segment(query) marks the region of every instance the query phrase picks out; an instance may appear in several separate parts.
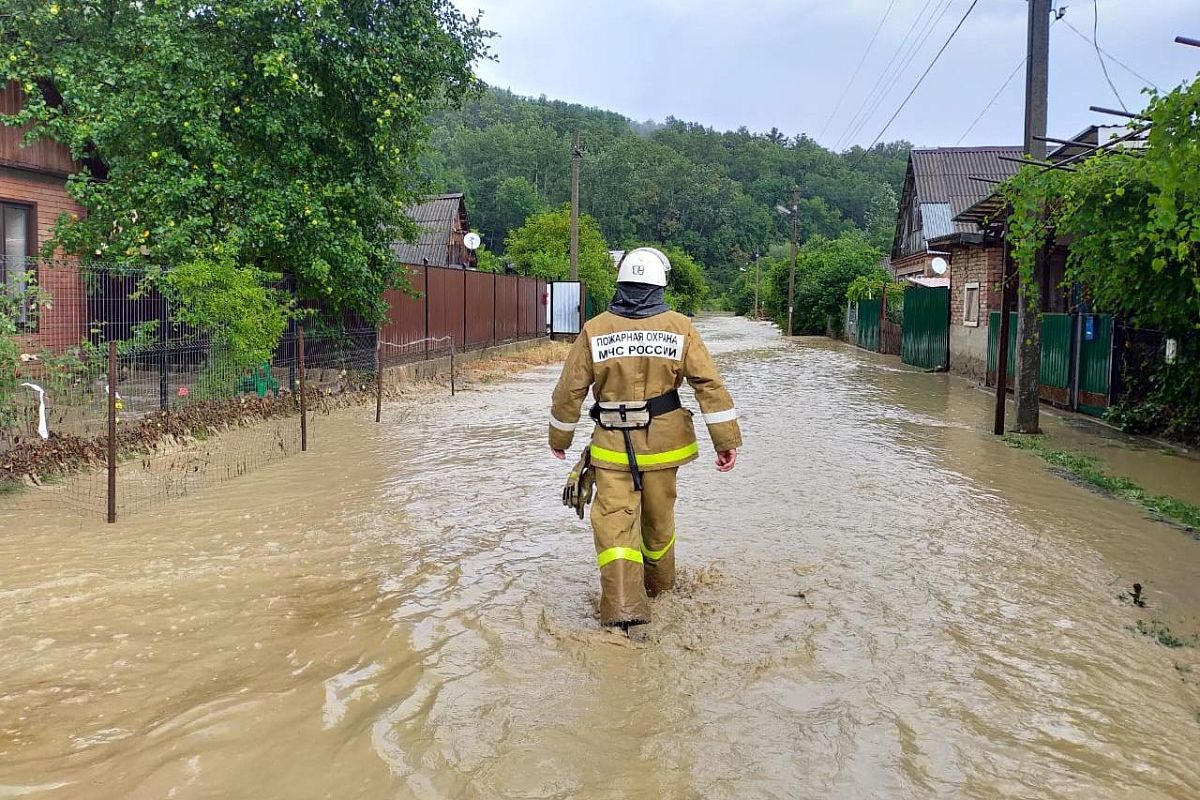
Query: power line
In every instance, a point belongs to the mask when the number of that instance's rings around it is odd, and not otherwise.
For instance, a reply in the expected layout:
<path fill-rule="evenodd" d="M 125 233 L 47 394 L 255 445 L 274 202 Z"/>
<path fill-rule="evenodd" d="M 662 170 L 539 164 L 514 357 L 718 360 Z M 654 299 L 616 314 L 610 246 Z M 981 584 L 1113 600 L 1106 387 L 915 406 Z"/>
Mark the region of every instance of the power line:
<path fill-rule="evenodd" d="M 849 135 L 850 142 L 857 137 L 869 122 L 885 99 L 889 97 L 919 53 L 920 53 L 956 0 L 947 0 L 944 4 L 935 8 L 934 13 L 926 23 L 907 51 L 899 66 L 895 69 L 879 94 L 867 106 L 866 111 Z"/>
<path fill-rule="evenodd" d="M 1111 78 L 1108 71 L 1107 65 L 1101 53 L 1098 43 L 1098 0 L 1093 0 L 1094 16 L 1094 25 L 1092 41 L 1095 48 L 1096 55 L 1102 69 L 1105 79 L 1116 97 L 1123 110 L 1128 111 L 1128 109 Z"/>
<path fill-rule="evenodd" d="M 1075 27 L 1067 20 L 1063 17 L 1062 21 L 1067 27 L 1084 41 L 1089 44 L 1095 46 L 1106 57 L 1111 61 L 1119 66 L 1131 75 L 1141 81 L 1146 85 L 1158 89 L 1157 85 L 1152 81 L 1138 73 L 1126 64 L 1118 59 L 1108 51 L 1100 48 L 1097 43 Z"/>
<path fill-rule="evenodd" d="M 988 103 L 955 143 L 956 146 L 962 143 L 991 108 L 1016 76 L 1020 72 L 1027 62 L 1027 58 L 1023 57 L 1010 74 Z"/>
<path fill-rule="evenodd" d="M 926 69 L 892 116 L 876 136 L 869 146 L 865 148 L 859 162 L 875 146 L 890 126 L 904 109 L 943 54 L 949 46 L 970 15 L 978 4 L 979 0 L 972 0 L 971 4 Z"/>
<path fill-rule="evenodd" d="M 876 81 L 861 104 L 852 116 L 850 121 L 839 137 L 836 146 L 840 146 L 864 109 L 866 108 L 876 91 L 890 73 L 892 66 L 898 61 L 909 42 L 909 38 L 934 0 L 925 0 L 924 4 L 902 39 L 894 54 L 889 59 Z"/>
<path fill-rule="evenodd" d="M 841 94 L 833 111 L 818 135 L 817 139 L 821 139 L 842 106 L 848 93 L 858 76 L 870 52 L 893 8 L 897 0 L 891 0 L 852 75 Z"/>
<path fill-rule="evenodd" d="M 943 0 L 932 0 L 924 5 L 903 39 L 894 55 L 885 66 L 871 91 L 865 98 L 843 133 L 843 141 L 839 144 L 848 145 L 875 112 L 883 98 L 891 91 L 900 75 L 911 61 L 915 54 L 928 38 L 931 26 L 939 19 L 939 9 L 944 9 Z M 924 16 L 927 9 L 930 13 L 928 17 Z M 954 0 L 944 0 L 948 4 Z"/>

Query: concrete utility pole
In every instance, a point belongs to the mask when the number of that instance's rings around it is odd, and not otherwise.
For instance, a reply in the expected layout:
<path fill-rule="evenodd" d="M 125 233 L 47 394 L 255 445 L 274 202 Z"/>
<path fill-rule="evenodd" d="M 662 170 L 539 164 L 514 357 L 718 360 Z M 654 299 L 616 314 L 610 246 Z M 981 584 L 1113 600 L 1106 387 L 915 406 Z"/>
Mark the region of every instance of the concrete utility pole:
<path fill-rule="evenodd" d="M 571 210 L 570 233 L 570 281 L 578 281 L 579 231 L 579 189 L 581 152 L 580 147 L 580 133 L 577 129 L 573 135 L 571 157 Z"/>
<path fill-rule="evenodd" d="M 1015 378 L 1016 430 L 1021 433 L 1037 433 L 1040 429 L 1040 302 L 1039 291 L 1044 272 L 1047 248 L 1043 245 L 1037 249 L 1032 283 L 1021 282 L 1018 299 L 1016 371 Z M 1044 140 L 1047 130 L 1049 36 L 1051 0 L 1029 0 L 1024 152 L 1035 160 L 1046 160 L 1046 144 Z"/>
<path fill-rule="evenodd" d="M 755 270 L 755 288 L 754 317 L 756 320 L 761 318 L 760 309 L 760 253 L 756 251 L 753 255 Z"/>
<path fill-rule="evenodd" d="M 788 318 L 787 333 L 789 337 L 793 335 L 795 276 L 797 263 L 798 243 L 798 207 L 800 190 L 798 186 L 794 186 L 791 191 L 790 215 L 791 219 L 791 261 L 789 273 L 788 306 Z"/>

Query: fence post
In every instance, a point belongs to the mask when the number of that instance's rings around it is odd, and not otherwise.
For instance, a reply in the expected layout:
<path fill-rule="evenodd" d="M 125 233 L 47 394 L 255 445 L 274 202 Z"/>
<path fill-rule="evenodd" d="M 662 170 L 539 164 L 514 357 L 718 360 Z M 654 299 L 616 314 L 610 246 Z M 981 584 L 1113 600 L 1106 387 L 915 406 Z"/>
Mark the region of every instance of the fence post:
<path fill-rule="evenodd" d="M 305 452 L 307 448 L 307 403 L 306 399 L 307 391 L 305 364 L 305 347 L 304 326 L 299 324 L 297 333 L 299 386 L 299 398 L 301 437 L 301 451 Z"/>
<path fill-rule="evenodd" d="M 450 379 L 452 398 L 456 394 L 455 371 L 455 349 L 456 351 L 455 341 L 452 333 L 450 336 Z"/>
<path fill-rule="evenodd" d="M 169 364 L 167 352 L 169 317 L 169 310 L 166 298 L 162 298 L 159 325 L 159 345 L 160 349 L 159 360 L 159 392 L 160 410 L 165 412 L 169 410 Z"/>
<path fill-rule="evenodd" d="M 1076 310 L 1073 316 L 1072 335 L 1072 347 L 1070 369 L 1071 385 L 1070 389 L 1069 406 L 1070 410 L 1077 412 L 1079 408 L 1079 395 L 1081 380 L 1081 367 L 1083 324 L 1083 315 Z"/>
<path fill-rule="evenodd" d="M 381 411 L 383 386 L 382 327 L 377 334 L 376 347 L 376 370 L 377 374 L 376 383 L 376 398 L 375 421 L 378 424 L 381 420 Z"/>
<path fill-rule="evenodd" d="M 107 429 L 107 524 L 116 523 L 117 513 L 116 499 L 117 483 L 117 374 L 117 342 L 110 339 L 108 356 Z"/>
<path fill-rule="evenodd" d="M 498 273 L 493 273 L 493 326 L 492 345 L 498 344 Z"/>

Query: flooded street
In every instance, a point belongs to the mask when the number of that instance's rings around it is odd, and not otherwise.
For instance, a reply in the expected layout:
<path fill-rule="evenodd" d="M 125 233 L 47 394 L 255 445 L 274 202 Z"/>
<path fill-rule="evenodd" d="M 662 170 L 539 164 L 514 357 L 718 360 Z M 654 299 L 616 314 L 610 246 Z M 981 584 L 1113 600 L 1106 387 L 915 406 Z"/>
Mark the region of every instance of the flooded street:
<path fill-rule="evenodd" d="M 768 326 L 734 317 L 699 321 L 740 408 L 746 443 L 735 472 L 718 476 L 701 426 L 703 459 L 680 473 L 679 591 L 656 601 L 645 643 L 597 631 L 598 584 L 590 529 L 558 503 L 566 468 L 545 450 L 546 411 L 557 368 L 541 369 L 450 397 L 386 406 L 380 427 L 360 407 L 316 422 L 315 450 L 115 526 L 56 515 L 53 505 L 0 514 L 0 798 L 1121 798 L 1200 797 L 1200 648 L 1168 648 L 1130 628 L 1155 618 L 1181 636 L 1197 632 L 1200 611 L 1200 542 L 1120 501 L 1103 498 L 1052 474 L 1035 455 L 1010 448 L 990 435 L 990 396 L 953 377 L 900 370 L 895 362 L 826 339 L 783 340 Z M 1153 481 L 1180 494 L 1200 492 L 1200 464 L 1177 457 Z M 1146 585 L 1150 608 L 1133 608 L 1116 597 L 1135 581 Z M 1050 416 L 1049 433 L 1080 437 Z"/>

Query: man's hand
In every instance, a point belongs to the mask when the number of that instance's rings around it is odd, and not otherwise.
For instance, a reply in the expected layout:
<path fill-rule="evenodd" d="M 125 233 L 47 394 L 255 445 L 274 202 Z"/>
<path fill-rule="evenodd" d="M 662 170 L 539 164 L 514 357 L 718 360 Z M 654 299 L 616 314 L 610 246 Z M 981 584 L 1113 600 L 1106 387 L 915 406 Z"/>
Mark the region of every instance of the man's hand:
<path fill-rule="evenodd" d="M 724 473 L 731 471 L 735 466 L 737 458 L 737 448 L 717 452 L 716 466 L 718 471 Z"/>
<path fill-rule="evenodd" d="M 550 451 L 553 455 L 553 456 L 559 460 L 566 460 L 566 455 L 565 451 L 561 449 L 556 449 L 550 446 Z"/>

